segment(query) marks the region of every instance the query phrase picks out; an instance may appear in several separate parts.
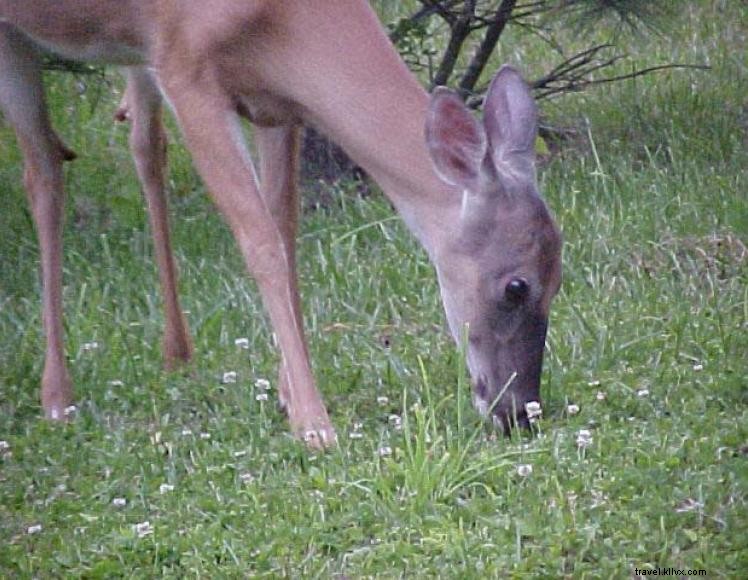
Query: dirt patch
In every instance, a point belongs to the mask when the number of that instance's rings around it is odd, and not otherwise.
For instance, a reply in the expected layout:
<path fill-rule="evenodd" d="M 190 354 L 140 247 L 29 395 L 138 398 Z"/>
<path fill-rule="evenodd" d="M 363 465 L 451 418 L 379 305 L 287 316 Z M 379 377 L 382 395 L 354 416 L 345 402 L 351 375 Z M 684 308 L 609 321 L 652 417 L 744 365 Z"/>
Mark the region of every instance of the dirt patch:
<path fill-rule="evenodd" d="M 726 231 L 703 236 L 666 237 L 642 250 L 634 252 L 634 264 L 652 278 L 666 273 L 685 276 L 698 276 L 709 275 L 721 280 L 728 280 L 740 276 L 748 261 L 748 247 L 734 232 Z"/>

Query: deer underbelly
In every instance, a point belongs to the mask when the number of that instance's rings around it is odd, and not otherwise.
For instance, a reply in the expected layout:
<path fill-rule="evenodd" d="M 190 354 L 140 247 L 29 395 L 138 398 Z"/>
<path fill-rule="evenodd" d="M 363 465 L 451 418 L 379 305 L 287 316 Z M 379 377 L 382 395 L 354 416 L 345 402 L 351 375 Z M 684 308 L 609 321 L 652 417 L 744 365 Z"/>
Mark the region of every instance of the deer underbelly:
<path fill-rule="evenodd" d="M 262 92 L 258 92 L 251 95 L 239 97 L 237 101 L 237 112 L 256 125 L 270 127 L 276 126 L 297 124 L 301 122 L 298 107 L 290 101 Z"/>
<path fill-rule="evenodd" d="M 79 43 L 67 42 L 63 43 L 35 37 L 28 35 L 38 46 L 44 50 L 69 60 L 128 66 L 142 64 L 145 60 L 144 56 L 140 50 L 126 44 L 114 41 L 99 40 L 86 43 L 84 42 Z"/>

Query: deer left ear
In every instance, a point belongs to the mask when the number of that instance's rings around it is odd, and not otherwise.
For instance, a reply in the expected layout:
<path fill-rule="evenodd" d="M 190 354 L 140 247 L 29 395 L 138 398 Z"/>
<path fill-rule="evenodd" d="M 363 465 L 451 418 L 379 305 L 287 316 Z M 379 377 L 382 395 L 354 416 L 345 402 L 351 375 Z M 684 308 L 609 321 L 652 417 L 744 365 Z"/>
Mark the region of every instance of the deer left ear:
<path fill-rule="evenodd" d="M 487 139 L 485 131 L 481 125 L 473 116 L 456 93 L 443 87 L 437 87 L 432 95 L 427 115 L 425 131 L 427 147 L 438 175 L 446 182 L 464 188 L 474 186 L 479 177 L 487 149 Z"/>
<path fill-rule="evenodd" d="M 537 109 L 529 88 L 517 70 L 504 64 L 492 81 L 484 103 L 484 122 L 490 145 L 490 154 L 500 178 L 529 178 L 534 180 L 535 143 L 537 132 Z"/>

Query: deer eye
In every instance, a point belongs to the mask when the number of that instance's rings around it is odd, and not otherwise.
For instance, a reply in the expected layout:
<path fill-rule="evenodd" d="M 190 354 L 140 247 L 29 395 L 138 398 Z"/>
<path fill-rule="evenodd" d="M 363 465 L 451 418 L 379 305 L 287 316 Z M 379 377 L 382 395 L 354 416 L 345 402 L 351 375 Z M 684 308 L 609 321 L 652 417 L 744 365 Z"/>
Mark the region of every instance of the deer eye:
<path fill-rule="evenodd" d="M 505 291 L 506 298 L 510 301 L 517 303 L 524 301 L 528 297 L 530 288 L 528 282 L 523 278 L 517 277 L 512 279 L 506 284 Z"/>

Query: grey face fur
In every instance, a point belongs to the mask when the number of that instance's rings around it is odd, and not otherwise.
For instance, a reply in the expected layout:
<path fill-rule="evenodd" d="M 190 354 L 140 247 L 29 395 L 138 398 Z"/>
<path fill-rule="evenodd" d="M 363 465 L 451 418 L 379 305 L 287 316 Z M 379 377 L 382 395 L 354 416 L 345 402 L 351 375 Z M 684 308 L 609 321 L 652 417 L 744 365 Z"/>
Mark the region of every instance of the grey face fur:
<path fill-rule="evenodd" d="M 426 139 L 435 168 L 442 179 L 463 191 L 460 222 L 452 239 L 443 246 L 436 260 L 443 301 L 452 334 L 458 342 L 467 327 L 468 364 L 473 381 L 475 407 L 484 415 L 491 416 L 495 424 L 507 431 L 513 423 L 527 424 L 526 403 L 540 400 L 540 378 L 550 303 L 559 288 L 561 276 L 561 236 L 536 187 L 534 146 L 537 129 L 536 107 L 529 90 L 519 74 L 506 65 L 496 75 L 487 94 L 482 125 L 473 117 L 454 93 L 440 88 L 433 94 L 426 126 Z"/>

